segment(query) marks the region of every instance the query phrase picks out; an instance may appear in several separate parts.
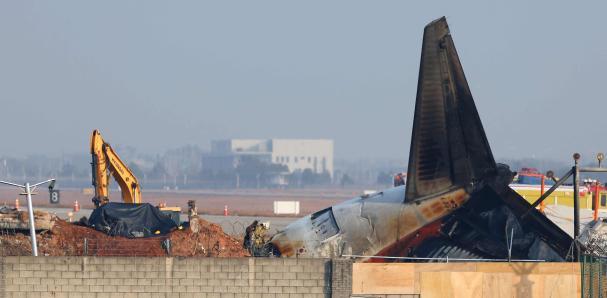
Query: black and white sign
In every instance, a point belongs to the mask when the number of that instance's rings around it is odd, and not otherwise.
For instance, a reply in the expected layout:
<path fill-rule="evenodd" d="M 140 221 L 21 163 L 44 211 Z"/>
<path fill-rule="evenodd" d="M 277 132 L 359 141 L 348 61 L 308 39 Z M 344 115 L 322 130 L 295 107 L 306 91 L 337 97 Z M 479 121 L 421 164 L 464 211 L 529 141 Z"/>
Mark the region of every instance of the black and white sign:
<path fill-rule="evenodd" d="M 48 193 L 50 194 L 50 198 L 49 199 L 51 204 L 59 204 L 60 200 L 60 191 L 58 190 L 52 190 Z"/>

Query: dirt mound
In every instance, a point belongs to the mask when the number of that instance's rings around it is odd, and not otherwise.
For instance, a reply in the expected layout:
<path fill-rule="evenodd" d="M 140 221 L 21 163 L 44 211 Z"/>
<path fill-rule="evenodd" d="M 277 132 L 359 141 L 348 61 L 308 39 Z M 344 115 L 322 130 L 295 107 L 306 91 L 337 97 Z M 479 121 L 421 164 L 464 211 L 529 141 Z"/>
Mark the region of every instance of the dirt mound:
<path fill-rule="evenodd" d="M 0 236 L 0 256 L 10 256 L 27 255 L 31 255 L 31 245 L 29 236 L 22 234 L 17 234 L 13 235 L 4 235 Z"/>
<path fill-rule="evenodd" d="M 39 255 L 56 256 L 80 256 L 84 255 L 95 256 L 202 256 L 237 257 L 246 256 L 247 252 L 242 247 L 242 243 L 226 234 L 219 226 L 200 219 L 200 233 L 194 233 L 189 230 L 176 230 L 167 235 L 148 238 L 128 238 L 111 236 L 88 227 L 72 224 L 56 218 L 52 229 L 41 233 L 37 235 L 38 249 Z M 31 244 L 28 235 L 20 233 L 0 235 L 0 256 L 21 255 L 31 255 Z"/>
<path fill-rule="evenodd" d="M 186 229 L 173 232 L 169 235 L 172 244 L 171 255 L 188 256 L 237 257 L 249 256 L 248 252 L 243 247 L 242 242 L 226 234 L 219 225 L 211 223 L 205 220 L 199 218 L 196 219 L 198 227 L 196 228 L 199 232 L 193 232 L 192 229 Z"/>

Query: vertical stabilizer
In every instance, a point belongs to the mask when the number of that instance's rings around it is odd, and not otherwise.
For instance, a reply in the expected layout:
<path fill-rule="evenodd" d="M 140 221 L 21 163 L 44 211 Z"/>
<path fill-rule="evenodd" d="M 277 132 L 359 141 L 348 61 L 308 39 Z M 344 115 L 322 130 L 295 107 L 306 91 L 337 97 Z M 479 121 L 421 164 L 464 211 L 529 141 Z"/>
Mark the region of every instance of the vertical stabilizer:
<path fill-rule="evenodd" d="M 448 27 L 445 16 L 432 22 L 425 27 L 422 48 L 412 138 L 410 152 L 405 200 L 410 201 L 446 191 L 453 188 L 467 185 L 493 173 L 496 167 L 494 159 L 477 111 Z"/>

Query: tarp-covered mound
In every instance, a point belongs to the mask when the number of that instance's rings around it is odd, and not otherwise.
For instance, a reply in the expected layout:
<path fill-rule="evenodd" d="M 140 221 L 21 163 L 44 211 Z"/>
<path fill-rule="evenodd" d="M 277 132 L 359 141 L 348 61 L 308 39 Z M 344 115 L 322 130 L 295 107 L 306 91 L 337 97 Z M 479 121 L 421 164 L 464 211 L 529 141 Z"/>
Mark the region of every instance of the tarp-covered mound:
<path fill-rule="evenodd" d="M 157 230 L 161 236 L 176 228 L 176 223 L 168 217 L 164 215 L 155 207 L 147 203 L 141 204 L 115 203 L 109 203 L 97 208 L 92 212 L 88 222 L 91 227 L 108 234 L 133 238 L 134 237 L 148 237 L 156 235 Z"/>

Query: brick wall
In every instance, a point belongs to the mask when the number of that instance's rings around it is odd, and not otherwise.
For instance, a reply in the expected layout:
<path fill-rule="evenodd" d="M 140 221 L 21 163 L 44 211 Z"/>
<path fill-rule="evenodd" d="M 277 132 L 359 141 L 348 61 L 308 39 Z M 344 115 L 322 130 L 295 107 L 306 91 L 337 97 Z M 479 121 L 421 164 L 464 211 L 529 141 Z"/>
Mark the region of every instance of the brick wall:
<path fill-rule="evenodd" d="M 179 258 L 157 257 L 5 257 L 1 259 L 0 295 L 4 297 L 177 297 L 321 297 L 331 297 L 331 260 L 325 259 L 251 258 Z"/>

